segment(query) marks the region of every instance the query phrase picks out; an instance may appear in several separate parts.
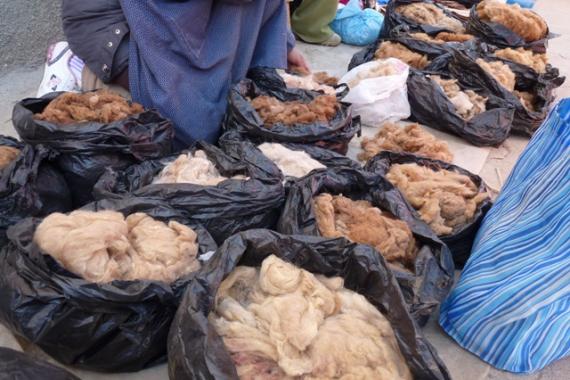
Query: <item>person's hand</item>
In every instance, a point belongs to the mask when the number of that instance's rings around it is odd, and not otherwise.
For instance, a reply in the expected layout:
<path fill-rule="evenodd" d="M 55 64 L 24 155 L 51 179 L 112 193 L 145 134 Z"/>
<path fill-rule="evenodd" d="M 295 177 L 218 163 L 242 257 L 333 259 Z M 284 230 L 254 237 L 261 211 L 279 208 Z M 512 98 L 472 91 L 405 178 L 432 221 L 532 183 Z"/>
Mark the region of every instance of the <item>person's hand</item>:
<path fill-rule="evenodd" d="M 310 73 L 310 69 L 302 53 L 295 47 L 290 50 L 287 57 L 289 69 L 295 68 L 299 71 L 304 71 L 308 74 Z"/>

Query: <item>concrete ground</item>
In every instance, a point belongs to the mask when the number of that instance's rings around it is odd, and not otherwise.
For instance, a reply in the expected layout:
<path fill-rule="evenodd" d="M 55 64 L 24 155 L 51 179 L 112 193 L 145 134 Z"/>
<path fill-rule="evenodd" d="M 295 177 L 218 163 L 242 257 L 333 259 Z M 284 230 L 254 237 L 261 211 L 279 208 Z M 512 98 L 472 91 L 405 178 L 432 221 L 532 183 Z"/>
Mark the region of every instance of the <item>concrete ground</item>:
<path fill-rule="evenodd" d="M 43 62 L 47 45 L 61 39 L 62 34 L 61 17 L 61 0 L 17 0 L 0 0 L 0 47 L 0 74 L 16 67 L 35 67 Z"/>
<path fill-rule="evenodd" d="M 529 375 L 515 375 L 495 369 L 460 347 L 444 333 L 437 323 L 437 314 L 430 321 L 424 330 L 427 337 L 436 348 L 449 369 L 453 378 L 457 380 L 555 380 L 570 379 L 570 358 L 563 359 L 537 373 Z M 527 138 L 511 137 L 498 148 L 477 148 L 463 142 L 459 139 L 441 132 L 435 132 L 439 138 L 447 140 L 456 158 L 456 163 L 480 174 L 492 189 L 499 190 L 509 174 L 518 157 L 528 142 Z M 20 99 L 34 95 L 43 73 L 43 69 L 38 67 L 13 69 L 13 62 L 22 62 L 21 58 L 14 58 L 10 66 L 0 66 L 0 134 L 16 135 L 10 123 L 12 106 Z M 570 75 L 570 3 L 566 0 L 538 0 L 535 10 L 546 18 L 549 23 L 551 31 L 561 35 L 550 42 L 549 55 L 553 65 L 560 68 L 563 74 Z M 334 48 L 328 48 L 300 43 L 299 46 L 306 56 L 314 70 L 325 70 L 334 75 L 341 76 L 345 73 L 350 58 L 358 48 L 344 45 Z M 168 379 L 166 366 L 162 365 L 139 373 L 110 375 L 76 370 L 72 370 L 84 380 L 115 379 L 127 380 Z M 20 344 L 7 329 L 0 325 L 0 345 L 24 350 L 40 357 L 47 357 L 40 350 L 26 344 Z M 557 90 L 558 98 L 570 97 L 570 80 Z M 359 139 L 351 143 L 349 155 L 354 157 L 359 147 Z M 375 128 L 365 127 L 363 135 L 369 135 L 375 133 Z M 5 2 L 0 0 L 0 13 L 5 7 Z M 0 26 L 6 21 L 3 16 Z M 46 13 L 52 15 L 53 9 Z M 2 67 L 10 69 L 1 71 Z"/>

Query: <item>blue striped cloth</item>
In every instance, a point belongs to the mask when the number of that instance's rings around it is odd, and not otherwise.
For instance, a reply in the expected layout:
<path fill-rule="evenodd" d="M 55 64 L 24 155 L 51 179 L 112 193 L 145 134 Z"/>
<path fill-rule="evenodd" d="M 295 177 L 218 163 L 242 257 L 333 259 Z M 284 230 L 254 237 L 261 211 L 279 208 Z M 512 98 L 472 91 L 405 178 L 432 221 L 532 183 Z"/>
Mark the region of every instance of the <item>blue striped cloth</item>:
<path fill-rule="evenodd" d="M 570 353 L 570 99 L 565 99 L 558 104 L 532 139 L 518 161 L 494 206 L 487 215 L 478 233 L 471 256 L 456 287 L 441 307 L 440 323 L 444 330 L 463 347 L 497 368 L 518 373 L 527 373 L 539 370 Z"/>

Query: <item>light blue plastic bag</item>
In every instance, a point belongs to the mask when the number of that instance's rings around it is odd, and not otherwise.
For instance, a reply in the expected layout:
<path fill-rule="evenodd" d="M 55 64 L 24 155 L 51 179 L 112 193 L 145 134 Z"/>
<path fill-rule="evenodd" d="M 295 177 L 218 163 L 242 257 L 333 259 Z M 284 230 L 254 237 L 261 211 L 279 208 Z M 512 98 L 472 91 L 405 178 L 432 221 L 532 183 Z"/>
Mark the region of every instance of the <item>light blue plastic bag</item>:
<path fill-rule="evenodd" d="M 371 9 L 361 10 L 359 0 L 351 0 L 346 6 L 338 10 L 335 18 L 330 25 L 333 30 L 341 36 L 343 43 L 354 45 L 367 45 L 373 43 L 378 37 L 383 24 L 384 19 L 383 15 L 376 11 Z"/>
<path fill-rule="evenodd" d="M 535 1 L 533 0 L 508 0 L 507 3 L 508 4 L 518 4 L 523 8 L 533 8 Z"/>

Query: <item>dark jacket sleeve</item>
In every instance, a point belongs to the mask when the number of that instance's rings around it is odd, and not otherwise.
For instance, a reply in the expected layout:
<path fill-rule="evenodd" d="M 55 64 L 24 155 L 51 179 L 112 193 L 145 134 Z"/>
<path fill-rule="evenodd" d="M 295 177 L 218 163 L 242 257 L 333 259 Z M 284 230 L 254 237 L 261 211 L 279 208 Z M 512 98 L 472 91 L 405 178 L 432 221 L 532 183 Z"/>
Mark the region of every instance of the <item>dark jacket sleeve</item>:
<path fill-rule="evenodd" d="M 62 0 L 62 15 L 63 29 L 67 40 L 73 52 L 86 63 L 86 65 L 106 84 L 128 67 L 128 52 L 129 28 L 121 7 L 119 0 L 92 0 L 86 1 Z"/>

